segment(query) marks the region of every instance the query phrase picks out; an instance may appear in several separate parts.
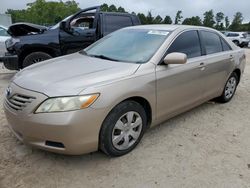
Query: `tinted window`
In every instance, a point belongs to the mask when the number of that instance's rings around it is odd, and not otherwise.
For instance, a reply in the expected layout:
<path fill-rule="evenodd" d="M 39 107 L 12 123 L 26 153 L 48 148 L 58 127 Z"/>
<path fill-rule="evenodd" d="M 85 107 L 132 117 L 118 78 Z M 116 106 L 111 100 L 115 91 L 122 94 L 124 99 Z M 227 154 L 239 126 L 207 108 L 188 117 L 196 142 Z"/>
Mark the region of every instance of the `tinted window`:
<path fill-rule="evenodd" d="M 221 37 L 221 40 L 223 51 L 227 51 L 231 50 L 231 48 L 227 42 L 223 39 Z"/>
<path fill-rule="evenodd" d="M 131 18 L 127 16 L 109 15 L 105 15 L 105 35 L 110 33 L 114 31 L 125 27 L 132 26 L 133 24 Z"/>
<path fill-rule="evenodd" d="M 211 54 L 220 52 L 222 51 L 222 47 L 220 37 L 215 33 L 210 32 L 206 31 L 202 31 L 203 41 L 204 39 L 204 44 L 206 51 L 207 54 Z"/>
<path fill-rule="evenodd" d="M 168 50 L 168 54 L 174 52 L 178 52 L 185 53 L 189 59 L 190 58 L 201 56 L 201 48 L 198 33 L 197 31 L 186 31 L 177 37 Z"/>

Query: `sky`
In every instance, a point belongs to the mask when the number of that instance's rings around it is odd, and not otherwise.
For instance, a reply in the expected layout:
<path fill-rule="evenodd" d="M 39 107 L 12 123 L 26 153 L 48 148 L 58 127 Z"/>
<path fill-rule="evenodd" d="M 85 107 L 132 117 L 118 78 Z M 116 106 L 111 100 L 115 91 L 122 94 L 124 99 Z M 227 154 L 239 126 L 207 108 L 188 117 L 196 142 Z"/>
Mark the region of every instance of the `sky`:
<path fill-rule="evenodd" d="M 87 7 L 92 6 L 100 5 L 104 3 L 111 4 L 124 7 L 127 11 L 131 12 L 133 11 L 137 13 L 140 12 L 147 14 L 148 11 L 151 11 L 154 16 L 160 14 L 164 19 L 165 15 L 170 15 L 174 20 L 175 15 L 178 10 L 182 10 L 183 14 L 182 14 L 184 18 L 194 16 L 199 16 L 203 19 L 203 13 L 208 10 L 213 9 L 215 13 L 222 12 L 232 20 L 235 13 L 239 11 L 243 13 L 244 21 L 242 21 L 246 23 L 250 22 L 250 0 L 189 0 L 104 0 L 106 1 L 100 0 L 75 0 L 79 5 L 82 9 Z M 4 13 L 8 9 L 25 9 L 27 3 L 33 2 L 36 0 L 0 0 L 1 4 L 0 9 L 0 13 Z"/>

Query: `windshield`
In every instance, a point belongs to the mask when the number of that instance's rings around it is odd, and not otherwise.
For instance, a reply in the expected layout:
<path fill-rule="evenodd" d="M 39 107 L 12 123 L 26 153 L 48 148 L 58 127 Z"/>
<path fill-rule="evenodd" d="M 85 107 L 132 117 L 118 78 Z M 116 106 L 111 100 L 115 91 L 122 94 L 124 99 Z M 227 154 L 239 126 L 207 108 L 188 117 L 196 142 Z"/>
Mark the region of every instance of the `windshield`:
<path fill-rule="evenodd" d="M 144 63 L 148 61 L 155 53 L 163 43 L 166 39 L 169 33 L 168 31 L 158 30 L 134 29 L 124 29 L 115 32 L 105 37 L 84 50 L 86 55 L 93 56 L 98 58 L 107 59 L 115 61 L 119 61 L 137 63 Z"/>
<path fill-rule="evenodd" d="M 71 17 L 74 15 L 71 15 L 65 18 L 61 21 L 59 22 L 55 25 L 50 28 L 51 29 L 55 29 L 59 28 L 61 22 L 66 21 Z"/>

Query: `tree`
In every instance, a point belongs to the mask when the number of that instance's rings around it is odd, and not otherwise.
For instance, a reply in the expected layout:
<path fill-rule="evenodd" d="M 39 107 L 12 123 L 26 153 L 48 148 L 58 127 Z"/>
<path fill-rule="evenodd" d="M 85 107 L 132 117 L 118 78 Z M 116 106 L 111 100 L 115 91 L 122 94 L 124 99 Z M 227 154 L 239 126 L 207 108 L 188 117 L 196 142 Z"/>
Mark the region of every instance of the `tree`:
<path fill-rule="evenodd" d="M 241 12 L 237 12 L 234 16 L 234 18 L 231 25 L 230 24 L 230 29 L 234 31 L 239 31 L 240 29 L 241 24 L 242 26 L 243 16 Z"/>
<path fill-rule="evenodd" d="M 118 11 L 115 5 L 111 4 L 113 5 L 110 5 L 108 11 L 111 12 L 117 12 Z"/>
<path fill-rule="evenodd" d="M 102 10 L 100 11 L 107 12 L 109 11 L 109 7 L 108 4 L 104 3 L 105 4 L 102 4 L 100 9 Z"/>
<path fill-rule="evenodd" d="M 201 26 L 202 25 L 202 21 L 200 17 L 198 16 L 193 17 L 184 19 L 183 23 L 181 24 L 190 25 L 194 25 Z"/>
<path fill-rule="evenodd" d="M 215 20 L 216 18 L 216 27 L 215 25 L 216 29 L 221 30 L 225 29 L 224 28 L 224 24 L 223 26 L 222 20 L 224 19 L 224 13 L 220 12 L 219 11 L 216 15 Z"/>
<path fill-rule="evenodd" d="M 180 11 L 179 9 L 176 14 L 175 20 L 175 24 L 179 24 L 180 23 L 182 18 L 183 18 L 182 13 L 181 9 Z"/>
<path fill-rule="evenodd" d="M 124 8 L 120 6 L 121 7 L 118 7 L 117 11 L 119 12 L 126 13 L 125 9 Z"/>
<path fill-rule="evenodd" d="M 215 23 L 214 18 L 213 10 L 208 10 L 210 11 L 206 11 L 203 15 L 204 15 L 203 25 L 207 27 L 211 27 L 212 28 L 213 27 Z"/>
<path fill-rule="evenodd" d="M 167 17 L 166 15 L 163 21 L 164 24 L 172 24 L 172 20 L 170 16 L 167 15 Z"/>
<path fill-rule="evenodd" d="M 27 9 L 19 10 L 8 9 L 6 13 L 11 15 L 14 23 L 17 22 L 28 22 L 45 25 L 52 25 L 66 17 L 70 15 L 79 11 L 79 9 L 78 5 L 75 1 L 57 2 L 41 0 L 36 0 L 35 2 L 27 4 Z"/>
<path fill-rule="evenodd" d="M 153 23 L 156 24 L 161 24 L 163 19 L 162 18 L 159 14 L 158 17 L 157 15 L 155 19 L 154 17 Z"/>
<path fill-rule="evenodd" d="M 137 15 L 141 22 L 141 24 L 147 24 L 147 20 L 146 16 L 142 13 L 138 13 Z"/>
<path fill-rule="evenodd" d="M 151 11 L 149 11 L 147 17 L 146 16 L 147 24 L 153 24 L 154 18 L 152 15 Z"/>
<path fill-rule="evenodd" d="M 230 22 L 228 16 L 226 16 L 225 19 L 225 29 L 228 29 L 230 25 Z"/>

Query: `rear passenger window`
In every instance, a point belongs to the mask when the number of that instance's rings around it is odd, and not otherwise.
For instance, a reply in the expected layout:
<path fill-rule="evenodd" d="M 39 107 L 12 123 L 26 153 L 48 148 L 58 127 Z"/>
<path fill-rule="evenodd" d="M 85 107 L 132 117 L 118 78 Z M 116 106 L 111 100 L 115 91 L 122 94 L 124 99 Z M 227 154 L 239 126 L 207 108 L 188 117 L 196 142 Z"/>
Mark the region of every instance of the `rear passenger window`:
<path fill-rule="evenodd" d="M 223 51 L 222 48 L 222 46 L 220 38 L 217 34 L 212 32 L 206 31 L 202 31 L 203 41 L 204 39 L 204 44 L 206 51 L 207 54 L 211 54 L 216 53 Z"/>
<path fill-rule="evenodd" d="M 133 25 L 132 20 L 129 16 L 112 15 L 105 15 L 104 20 L 105 18 L 104 23 L 105 23 L 104 26 L 104 34 L 106 35 L 112 32 L 125 27 L 131 26 Z"/>
<path fill-rule="evenodd" d="M 186 54 L 188 58 L 192 58 L 196 57 L 201 56 L 201 47 L 199 38 L 198 33 L 197 31 L 187 31 L 179 35 L 171 45 L 169 48 L 167 53 L 177 52 L 184 53 Z"/>
<path fill-rule="evenodd" d="M 230 51 L 231 49 L 231 48 L 227 42 L 223 39 L 221 37 L 221 40 L 223 51 Z"/>

